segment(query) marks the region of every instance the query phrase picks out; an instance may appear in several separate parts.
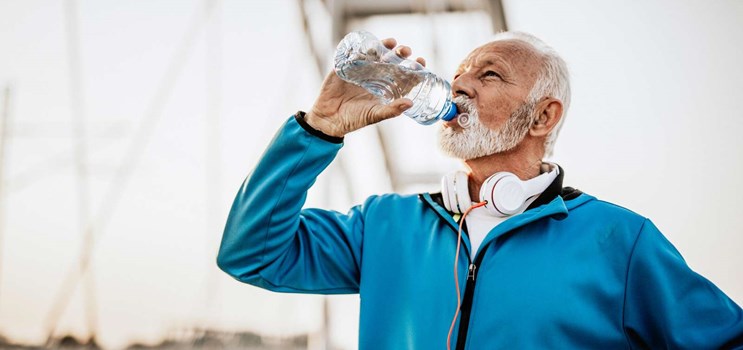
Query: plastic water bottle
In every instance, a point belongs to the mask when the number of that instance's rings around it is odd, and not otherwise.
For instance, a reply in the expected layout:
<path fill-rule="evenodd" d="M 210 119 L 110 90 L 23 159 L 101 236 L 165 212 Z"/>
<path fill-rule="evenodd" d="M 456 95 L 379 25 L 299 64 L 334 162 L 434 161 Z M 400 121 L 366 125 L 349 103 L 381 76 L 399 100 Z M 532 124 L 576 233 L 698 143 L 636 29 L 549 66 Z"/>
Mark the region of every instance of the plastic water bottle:
<path fill-rule="evenodd" d="M 401 58 L 392 50 L 387 49 L 374 35 L 365 31 L 356 31 L 348 34 L 338 45 L 335 55 L 335 72 L 342 80 L 361 86 L 374 95 L 380 97 L 384 103 L 389 103 L 395 99 L 403 97 L 410 99 L 414 105 L 403 113 L 420 124 L 428 125 L 440 120 L 452 120 L 458 112 L 456 106 L 452 101 L 450 84 L 445 80 L 433 74 L 415 61 Z"/>

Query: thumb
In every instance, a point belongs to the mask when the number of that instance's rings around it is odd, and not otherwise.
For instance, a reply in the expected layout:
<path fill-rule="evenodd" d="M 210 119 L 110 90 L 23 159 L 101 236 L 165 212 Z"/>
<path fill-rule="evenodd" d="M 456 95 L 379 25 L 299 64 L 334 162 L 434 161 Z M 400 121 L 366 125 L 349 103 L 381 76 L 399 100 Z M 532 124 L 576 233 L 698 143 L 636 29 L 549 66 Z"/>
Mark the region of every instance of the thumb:
<path fill-rule="evenodd" d="M 406 110 L 413 106 L 413 102 L 406 98 L 400 98 L 391 102 L 390 104 L 381 106 L 375 113 L 378 120 L 382 120 L 390 118 L 397 116 L 401 114 Z"/>

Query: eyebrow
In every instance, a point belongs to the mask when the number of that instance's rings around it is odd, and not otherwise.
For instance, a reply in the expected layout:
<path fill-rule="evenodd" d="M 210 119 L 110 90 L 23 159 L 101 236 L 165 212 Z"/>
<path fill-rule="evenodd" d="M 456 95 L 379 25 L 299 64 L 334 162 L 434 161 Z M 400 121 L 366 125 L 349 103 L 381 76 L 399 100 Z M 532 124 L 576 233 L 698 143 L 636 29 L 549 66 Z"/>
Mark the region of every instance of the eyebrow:
<path fill-rule="evenodd" d="M 465 67 L 474 67 L 480 69 L 490 66 L 498 66 L 501 70 L 501 74 L 509 76 L 513 75 L 513 69 L 509 63 L 505 60 L 495 55 L 492 54 L 476 61 L 463 62 L 459 65 L 454 73 L 454 75 L 460 74 L 464 71 Z"/>
<path fill-rule="evenodd" d="M 506 61 L 499 57 L 486 57 L 478 67 L 485 67 L 493 65 L 497 66 L 505 70 L 505 73 L 510 75 L 512 69 L 510 64 Z"/>
<path fill-rule="evenodd" d="M 484 58 L 474 62 L 467 62 L 469 65 L 465 63 L 459 65 L 457 69 L 455 74 L 461 73 L 466 66 L 481 68 L 493 65 L 500 67 L 504 70 L 503 74 L 511 75 L 512 71 L 512 67 L 506 61 L 499 57 L 494 55 L 491 55 Z"/>

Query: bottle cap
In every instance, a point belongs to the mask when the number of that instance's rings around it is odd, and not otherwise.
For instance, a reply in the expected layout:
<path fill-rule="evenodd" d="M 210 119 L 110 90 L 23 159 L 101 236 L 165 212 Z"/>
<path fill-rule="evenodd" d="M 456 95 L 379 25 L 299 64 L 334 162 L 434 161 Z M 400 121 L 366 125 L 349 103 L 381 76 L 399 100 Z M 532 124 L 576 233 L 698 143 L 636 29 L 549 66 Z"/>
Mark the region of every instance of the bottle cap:
<path fill-rule="evenodd" d="M 456 104 L 452 103 L 451 104 L 449 109 L 447 112 L 441 119 L 445 121 L 449 121 L 451 120 L 457 115 L 458 111 Z"/>

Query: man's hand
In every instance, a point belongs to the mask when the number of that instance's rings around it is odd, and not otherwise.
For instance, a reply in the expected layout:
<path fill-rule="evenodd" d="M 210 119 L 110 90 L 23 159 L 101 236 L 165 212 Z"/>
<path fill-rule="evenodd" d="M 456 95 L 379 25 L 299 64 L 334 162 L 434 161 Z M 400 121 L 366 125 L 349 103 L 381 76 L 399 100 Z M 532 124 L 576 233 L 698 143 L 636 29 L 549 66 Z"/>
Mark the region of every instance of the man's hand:
<path fill-rule="evenodd" d="M 310 111 L 305 118 L 306 122 L 314 128 L 330 136 L 341 137 L 348 133 L 374 123 L 397 116 L 412 106 L 412 101 L 405 98 L 399 98 L 386 105 L 381 102 L 378 98 L 359 86 L 346 82 L 337 76 L 335 72 L 330 72 L 326 77 L 322 85 L 319 95 Z M 412 50 L 406 46 L 398 46 L 395 39 L 390 38 L 381 41 L 389 50 L 394 48 L 398 56 L 405 58 L 411 56 Z M 417 57 L 417 62 L 425 67 L 425 60 Z"/>

